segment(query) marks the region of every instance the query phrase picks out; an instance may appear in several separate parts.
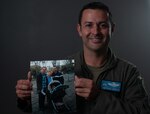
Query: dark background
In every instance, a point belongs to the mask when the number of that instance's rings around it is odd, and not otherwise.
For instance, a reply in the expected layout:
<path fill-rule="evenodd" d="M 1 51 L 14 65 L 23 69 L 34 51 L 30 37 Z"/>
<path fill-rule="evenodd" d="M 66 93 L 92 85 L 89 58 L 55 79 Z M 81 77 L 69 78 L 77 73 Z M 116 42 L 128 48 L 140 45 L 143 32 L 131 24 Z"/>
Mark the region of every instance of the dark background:
<path fill-rule="evenodd" d="M 0 0 L 0 56 L 1 60 L 0 64 L 1 68 L 0 79 L 1 80 L 0 85 L 0 113 L 3 114 L 9 113 L 20 114 L 24 114 L 16 106 L 16 101 L 15 86 L 18 79 L 26 78 L 26 75 L 29 69 L 29 64 L 30 60 L 49 60 L 55 58 L 59 59 L 65 57 L 74 53 L 78 51 L 83 46 L 76 30 L 76 26 L 78 17 L 79 10 L 81 9 L 82 5 L 92 0 L 39 0 Z M 128 60 L 137 65 L 137 66 L 141 73 L 144 78 L 146 87 L 149 93 L 150 91 L 150 81 L 149 70 L 150 61 L 149 63 L 150 53 L 150 12 L 150 0 L 101 0 L 109 6 L 113 14 L 113 18 L 116 24 L 116 29 L 112 39 L 111 40 L 111 44 L 110 46 L 115 54 L 118 56 Z"/>

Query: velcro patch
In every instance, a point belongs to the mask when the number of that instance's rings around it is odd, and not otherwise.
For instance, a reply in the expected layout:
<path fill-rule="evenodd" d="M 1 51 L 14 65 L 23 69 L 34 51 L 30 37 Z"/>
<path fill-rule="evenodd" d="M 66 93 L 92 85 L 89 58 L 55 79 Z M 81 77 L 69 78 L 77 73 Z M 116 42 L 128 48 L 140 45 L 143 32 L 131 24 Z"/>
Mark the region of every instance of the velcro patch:
<path fill-rule="evenodd" d="M 101 84 L 100 83 L 101 89 L 110 91 L 119 92 L 120 92 L 121 88 L 121 82 L 111 81 L 103 80 L 100 82 Z"/>

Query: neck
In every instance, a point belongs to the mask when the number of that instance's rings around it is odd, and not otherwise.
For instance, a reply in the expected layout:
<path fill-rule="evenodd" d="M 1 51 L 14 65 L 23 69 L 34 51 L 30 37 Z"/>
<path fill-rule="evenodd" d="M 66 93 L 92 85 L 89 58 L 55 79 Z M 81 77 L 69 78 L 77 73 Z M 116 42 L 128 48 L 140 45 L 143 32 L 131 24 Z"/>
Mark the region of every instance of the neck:
<path fill-rule="evenodd" d="M 95 67 L 101 67 L 105 64 L 107 60 L 107 56 L 108 48 L 104 50 L 94 51 L 88 50 L 84 50 L 84 58 L 87 65 Z"/>

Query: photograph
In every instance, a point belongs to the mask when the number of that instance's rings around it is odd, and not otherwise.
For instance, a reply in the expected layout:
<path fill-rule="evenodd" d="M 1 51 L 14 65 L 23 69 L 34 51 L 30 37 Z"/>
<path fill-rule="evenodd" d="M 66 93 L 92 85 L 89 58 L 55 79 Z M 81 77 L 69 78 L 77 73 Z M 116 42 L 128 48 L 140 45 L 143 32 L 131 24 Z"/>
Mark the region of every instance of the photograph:
<path fill-rule="evenodd" d="M 63 114 L 67 114 L 71 113 L 76 112 L 76 99 L 74 83 L 74 74 L 75 76 L 74 69 L 74 61 L 73 59 L 69 59 L 67 60 L 50 60 L 34 61 L 30 61 L 30 67 L 32 78 L 32 87 L 33 89 L 31 95 L 32 113 L 35 114 L 45 114 L 49 113 L 50 114 L 58 114 L 56 113 Z"/>

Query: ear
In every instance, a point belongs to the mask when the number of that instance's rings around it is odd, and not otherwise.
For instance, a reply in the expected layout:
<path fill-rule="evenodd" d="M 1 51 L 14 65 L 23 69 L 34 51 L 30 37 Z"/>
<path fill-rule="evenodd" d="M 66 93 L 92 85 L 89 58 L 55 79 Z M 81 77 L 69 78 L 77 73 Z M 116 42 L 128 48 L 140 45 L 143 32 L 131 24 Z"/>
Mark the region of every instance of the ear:
<path fill-rule="evenodd" d="M 112 23 L 111 32 L 113 33 L 115 29 L 115 25 L 116 24 Z"/>
<path fill-rule="evenodd" d="M 80 37 L 82 37 L 81 26 L 80 24 L 77 24 L 77 30 Z"/>

